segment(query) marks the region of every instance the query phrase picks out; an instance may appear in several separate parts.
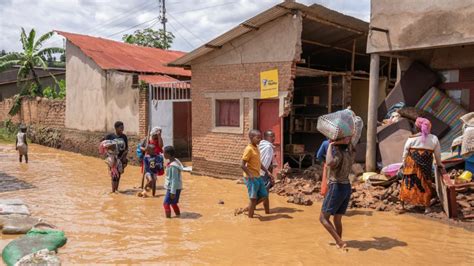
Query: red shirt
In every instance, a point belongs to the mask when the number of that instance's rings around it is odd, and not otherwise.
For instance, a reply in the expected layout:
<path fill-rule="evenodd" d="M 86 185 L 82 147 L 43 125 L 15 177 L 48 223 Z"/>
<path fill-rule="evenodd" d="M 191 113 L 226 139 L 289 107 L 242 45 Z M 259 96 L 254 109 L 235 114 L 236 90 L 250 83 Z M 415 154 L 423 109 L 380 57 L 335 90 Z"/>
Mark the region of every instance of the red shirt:
<path fill-rule="evenodd" d="M 148 144 L 153 144 L 155 147 L 155 154 L 162 154 L 163 152 L 163 150 L 161 146 L 160 147 L 157 140 L 156 142 L 153 140 L 149 140 Z"/>

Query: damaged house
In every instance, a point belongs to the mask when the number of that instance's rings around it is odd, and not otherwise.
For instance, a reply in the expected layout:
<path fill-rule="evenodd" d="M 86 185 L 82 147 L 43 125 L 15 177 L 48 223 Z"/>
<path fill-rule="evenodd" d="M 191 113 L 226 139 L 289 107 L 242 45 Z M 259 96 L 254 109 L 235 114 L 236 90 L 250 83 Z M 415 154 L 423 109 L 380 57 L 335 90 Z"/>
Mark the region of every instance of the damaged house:
<path fill-rule="evenodd" d="M 249 129 L 272 130 L 276 135 L 276 162 L 279 169 L 286 162 L 297 168 L 308 167 L 314 163 L 314 153 L 325 137 L 316 130 L 317 119 L 320 115 L 350 107 L 366 121 L 369 86 L 369 71 L 370 57 L 366 53 L 366 44 L 369 27 L 368 23 L 317 5 L 308 6 L 289 1 L 275 6 L 244 22 L 213 40 L 169 64 L 175 66 L 192 69 L 192 97 L 193 173 L 232 178 L 241 176 L 240 164 L 242 151 L 248 142 Z M 385 77 L 390 72 L 396 73 L 396 61 L 383 57 L 379 83 L 380 104 L 385 97 L 385 93 L 394 85 Z M 269 80 L 278 87 L 268 96 L 262 89 Z M 361 154 L 365 158 L 365 147 Z M 265 75 L 274 75 L 268 79 Z"/>

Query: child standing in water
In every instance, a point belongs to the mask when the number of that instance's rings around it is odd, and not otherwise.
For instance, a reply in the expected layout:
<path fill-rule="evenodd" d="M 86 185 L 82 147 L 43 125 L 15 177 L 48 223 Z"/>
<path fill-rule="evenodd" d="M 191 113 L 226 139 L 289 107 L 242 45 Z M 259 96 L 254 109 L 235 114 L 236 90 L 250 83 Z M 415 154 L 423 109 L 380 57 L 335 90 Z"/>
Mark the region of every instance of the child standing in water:
<path fill-rule="evenodd" d="M 158 173 L 163 170 L 163 159 L 161 155 L 155 153 L 155 147 L 153 144 L 149 144 L 147 148 L 147 153 L 144 157 L 143 161 L 144 165 L 145 173 L 146 184 L 143 190 L 138 196 L 147 197 L 147 190 L 152 188 L 152 195 L 155 196 L 157 176 Z"/>
<path fill-rule="evenodd" d="M 166 173 L 164 185 L 166 192 L 163 205 L 165 210 L 165 214 L 167 218 L 171 218 L 171 209 L 172 207 L 176 216 L 180 216 L 180 210 L 178 206 L 180 195 L 182 188 L 182 178 L 181 173 L 183 169 L 183 166 L 179 160 L 175 158 L 175 150 L 173 146 L 165 146 L 164 149 L 164 157 L 169 160 L 166 169 Z"/>
<path fill-rule="evenodd" d="M 23 155 L 25 158 L 25 162 L 28 163 L 28 146 L 26 134 L 27 129 L 25 125 L 21 125 L 20 127 L 20 131 L 17 135 L 16 142 L 16 149 L 19 153 L 19 161 L 21 164 L 22 160 Z"/>
<path fill-rule="evenodd" d="M 347 244 L 342 239 L 342 217 L 345 213 L 348 206 L 352 190 L 349 177 L 353 160 L 353 156 L 352 145 L 346 143 L 350 143 L 350 140 L 342 140 L 344 141 L 330 142 L 327 150 L 326 159 L 326 163 L 329 170 L 329 186 L 327 194 L 325 196 L 320 216 L 320 222 L 336 241 L 336 245 L 340 248 L 346 248 Z M 334 216 L 333 220 L 334 224 L 331 223 L 330 216 Z"/>

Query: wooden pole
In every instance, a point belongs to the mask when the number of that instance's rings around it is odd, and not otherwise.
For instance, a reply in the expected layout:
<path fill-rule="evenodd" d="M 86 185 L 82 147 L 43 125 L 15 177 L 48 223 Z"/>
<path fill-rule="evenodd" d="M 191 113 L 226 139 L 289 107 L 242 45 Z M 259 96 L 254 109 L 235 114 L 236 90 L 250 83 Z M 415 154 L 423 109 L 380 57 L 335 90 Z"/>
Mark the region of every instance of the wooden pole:
<path fill-rule="evenodd" d="M 332 111 L 332 77 L 331 73 L 328 77 L 328 113 L 331 113 Z"/>
<path fill-rule="evenodd" d="M 355 70 L 355 53 L 356 43 L 356 39 L 354 39 L 353 42 L 352 52 L 351 65 L 351 73 L 353 74 Z"/>
<path fill-rule="evenodd" d="M 386 83 L 386 93 L 388 93 L 388 89 L 390 84 L 391 77 L 392 65 L 392 57 L 390 57 L 389 60 L 388 70 L 388 74 L 387 75 L 388 79 Z"/>
<path fill-rule="evenodd" d="M 371 54 L 370 68 L 369 89 L 368 109 L 367 130 L 367 140 L 366 163 L 366 172 L 372 172 L 376 170 L 376 148 L 377 114 L 378 93 L 379 87 L 379 68 L 380 58 L 378 54 Z"/>

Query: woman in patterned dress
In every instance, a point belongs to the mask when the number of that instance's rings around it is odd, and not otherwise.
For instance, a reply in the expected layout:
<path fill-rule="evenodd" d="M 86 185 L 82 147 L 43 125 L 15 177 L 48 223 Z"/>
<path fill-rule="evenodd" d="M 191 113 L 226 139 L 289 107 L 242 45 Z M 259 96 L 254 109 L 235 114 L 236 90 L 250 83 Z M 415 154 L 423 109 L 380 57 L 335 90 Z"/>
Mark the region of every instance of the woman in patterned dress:
<path fill-rule="evenodd" d="M 430 212 L 430 208 L 432 195 L 432 188 L 431 181 L 434 175 L 433 170 L 433 156 L 435 160 L 437 167 L 445 170 L 441 162 L 440 145 L 437 136 L 430 134 L 431 130 L 431 122 L 427 119 L 419 117 L 415 123 L 418 133 L 412 136 L 406 141 L 403 156 L 403 166 L 402 170 L 403 176 L 400 193 L 400 198 L 403 210 L 405 209 L 405 203 L 413 205 L 421 205 L 425 207 L 425 213 Z"/>

